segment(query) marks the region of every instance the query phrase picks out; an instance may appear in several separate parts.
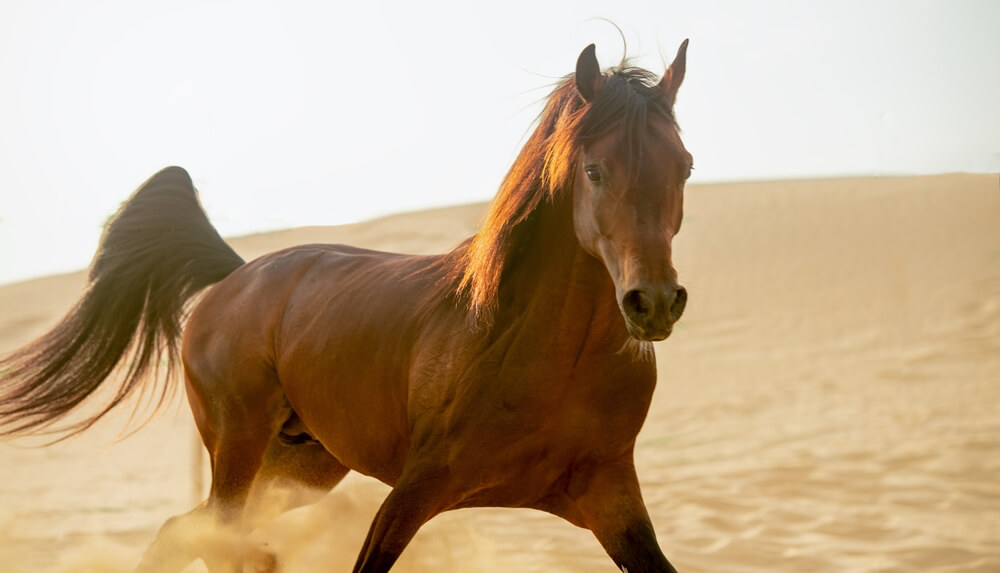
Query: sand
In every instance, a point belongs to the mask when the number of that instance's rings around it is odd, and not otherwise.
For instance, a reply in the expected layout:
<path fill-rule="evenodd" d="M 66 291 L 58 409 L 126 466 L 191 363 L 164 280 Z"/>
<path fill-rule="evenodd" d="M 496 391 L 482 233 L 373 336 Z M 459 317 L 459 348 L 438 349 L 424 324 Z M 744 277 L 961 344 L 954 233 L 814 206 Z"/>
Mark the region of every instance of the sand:
<path fill-rule="evenodd" d="M 672 338 L 656 346 L 660 377 L 652 410 L 637 442 L 636 459 L 646 501 L 662 546 L 681 572 L 1000 571 L 1000 178 L 994 174 L 691 185 L 687 191 L 685 227 L 675 243 L 675 262 L 691 297 L 686 315 Z M 205 485 L 190 415 L 179 394 L 170 407 L 137 434 L 118 441 L 130 412 L 123 410 L 81 437 L 45 449 L 27 448 L 28 442 L 0 443 L 0 572 L 129 571 L 162 521 L 193 506 Z M 397 571 L 614 571 L 614 567 L 590 534 L 550 516 L 526 510 L 470 509 L 439 515 L 421 530 L 397 567 Z M 354 473 L 319 504 L 288 513 L 255 533 L 277 551 L 287 572 L 348 571 L 387 487 Z M 294 230 L 231 240 L 247 258 L 295 243 L 324 241 L 419 253 L 441 252 L 473 231 L 485 205 L 473 205 L 391 217 L 358 225 Z M 82 272 L 0 287 L 0 353 L 19 346 L 49 328 L 81 293 Z"/>

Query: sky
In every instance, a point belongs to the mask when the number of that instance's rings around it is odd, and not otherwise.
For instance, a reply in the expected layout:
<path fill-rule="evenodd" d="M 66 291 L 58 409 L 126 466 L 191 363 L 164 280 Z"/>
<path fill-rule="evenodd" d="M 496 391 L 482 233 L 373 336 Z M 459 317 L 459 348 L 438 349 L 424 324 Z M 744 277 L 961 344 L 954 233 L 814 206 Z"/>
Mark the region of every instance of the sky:
<path fill-rule="evenodd" d="M 341 224 L 408 210 L 489 200 L 525 139 L 553 83 L 573 70 L 580 51 L 593 41 L 602 67 L 619 63 L 626 51 L 634 63 L 662 74 L 683 39 L 690 38 L 686 75 L 675 109 L 696 166 L 693 182 L 860 175 L 1000 172 L 1000 1 L 849 0 L 834 2 L 655 1 L 356 2 L 175 0 L 157 3 L 126 0 L 0 0 L 0 284 L 86 267 L 95 252 L 103 224 L 140 183 L 165 165 L 181 165 L 190 172 L 211 220 L 224 236 L 308 225 Z"/>

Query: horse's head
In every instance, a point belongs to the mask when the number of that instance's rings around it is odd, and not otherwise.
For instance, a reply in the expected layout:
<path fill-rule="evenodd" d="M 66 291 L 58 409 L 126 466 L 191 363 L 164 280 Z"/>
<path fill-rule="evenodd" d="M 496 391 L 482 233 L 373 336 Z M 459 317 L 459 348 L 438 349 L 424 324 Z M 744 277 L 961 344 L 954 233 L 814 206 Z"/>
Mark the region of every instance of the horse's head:
<path fill-rule="evenodd" d="M 602 75 L 591 44 L 579 56 L 575 78 L 577 92 L 587 103 L 576 140 L 580 145 L 572 177 L 575 232 L 583 248 L 604 263 L 614 283 L 618 303 L 630 334 L 639 340 L 652 341 L 665 339 L 684 310 L 687 298 L 686 290 L 678 284 L 672 260 L 672 241 L 681 228 L 684 184 L 691 172 L 692 158 L 681 141 L 672 111 L 675 95 L 684 77 L 687 40 L 680 47 L 675 59 L 660 81 L 643 70 L 624 68 Z"/>

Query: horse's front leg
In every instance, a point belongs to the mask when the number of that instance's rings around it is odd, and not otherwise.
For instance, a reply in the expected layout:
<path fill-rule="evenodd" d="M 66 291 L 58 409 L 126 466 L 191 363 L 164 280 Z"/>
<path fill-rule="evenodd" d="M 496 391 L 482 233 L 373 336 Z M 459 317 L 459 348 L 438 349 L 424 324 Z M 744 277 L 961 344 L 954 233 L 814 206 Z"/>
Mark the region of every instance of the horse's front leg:
<path fill-rule="evenodd" d="M 579 521 L 592 532 L 618 567 L 630 573 L 663 572 L 677 573 L 660 548 L 647 511 L 643 502 L 631 455 L 625 459 L 584 469 L 583 475 L 574 475 L 573 480 L 580 490 L 569 492 L 574 501 L 571 506 L 575 511 L 572 521 Z"/>
<path fill-rule="evenodd" d="M 447 479 L 442 475 L 429 472 L 405 471 L 376 514 L 353 571 L 357 573 L 384 573 L 390 569 L 421 526 L 446 508 L 447 496 Z"/>

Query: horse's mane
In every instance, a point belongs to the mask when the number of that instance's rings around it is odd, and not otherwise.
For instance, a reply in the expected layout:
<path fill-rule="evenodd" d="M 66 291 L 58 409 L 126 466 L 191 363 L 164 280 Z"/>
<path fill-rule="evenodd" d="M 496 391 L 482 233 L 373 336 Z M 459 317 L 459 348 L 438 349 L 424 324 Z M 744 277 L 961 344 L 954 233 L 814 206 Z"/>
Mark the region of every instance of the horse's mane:
<path fill-rule="evenodd" d="M 626 167 L 632 178 L 638 177 L 648 113 L 652 112 L 667 119 L 676 126 L 672 111 L 661 90 L 655 86 L 660 78 L 649 71 L 624 64 L 605 73 L 603 85 L 589 103 L 578 92 L 573 73 L 558 83 L 539 116 L 538 125 L 518 155 L 504 179 L 477 234 L 464 242 L 440 261 L 445 274 L 439 286 L 467 306 L 476 324 L 490 326 L 496 309 L 501 279 L 530 233 L 525 232 L 533 215 L 545 201 L 552 201 L 572 187 L 575 166 L 582 148 L 617 127 L 620 131 L 628 160 Z"/>

